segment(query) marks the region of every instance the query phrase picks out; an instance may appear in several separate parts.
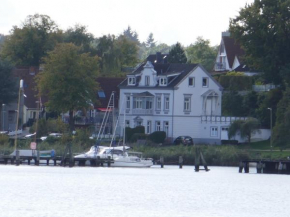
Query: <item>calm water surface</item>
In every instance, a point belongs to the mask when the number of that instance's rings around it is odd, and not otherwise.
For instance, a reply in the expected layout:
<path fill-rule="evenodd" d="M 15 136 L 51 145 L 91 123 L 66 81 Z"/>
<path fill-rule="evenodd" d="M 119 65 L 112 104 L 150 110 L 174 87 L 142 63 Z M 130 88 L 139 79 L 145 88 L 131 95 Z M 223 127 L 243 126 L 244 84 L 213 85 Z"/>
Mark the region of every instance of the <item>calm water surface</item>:
<path fill-rule="evenodd" d="M 238 168 L 218 167 L 210 167 L 210 172 L 201 171 L 198 173 L 194 172 L 194 168 L 189 166 L 179 170 L 177 166 L 165 166 L 165 168 L 156 167 L 145 169 L 121 168 L 77 168 L 20 166 L 0 165 L 0 193 L 1 197 L 0 210 L 1 217 L 86 217 L 132 217 L 257 217 L 285 217 L 290 216 L 289 204 L 290 198 L 290 176 L 284 175 L 274 175 L 256 174 L 253 168 L 249 174 L 238 174 Z"/>

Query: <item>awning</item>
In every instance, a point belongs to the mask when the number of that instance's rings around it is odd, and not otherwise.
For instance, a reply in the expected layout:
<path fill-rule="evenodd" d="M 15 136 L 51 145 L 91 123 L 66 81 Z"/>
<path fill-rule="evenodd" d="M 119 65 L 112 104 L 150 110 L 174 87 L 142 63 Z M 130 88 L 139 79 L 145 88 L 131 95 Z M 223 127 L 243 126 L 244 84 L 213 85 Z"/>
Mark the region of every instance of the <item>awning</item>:
<path fill-rule="evenodd" d="M 109 112 L 113 110 L 110 108 L 97 108 L 97 110 L 104 112 L 109 111 Z"/>

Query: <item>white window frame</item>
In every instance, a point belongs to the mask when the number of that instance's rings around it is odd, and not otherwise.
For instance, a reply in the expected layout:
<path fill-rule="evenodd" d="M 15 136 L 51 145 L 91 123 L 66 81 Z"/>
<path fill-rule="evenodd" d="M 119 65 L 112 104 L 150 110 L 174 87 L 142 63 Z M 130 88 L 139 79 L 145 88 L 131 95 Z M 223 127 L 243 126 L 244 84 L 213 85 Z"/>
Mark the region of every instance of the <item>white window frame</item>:
<path fill-rule="evenodd" d="M 136 78 L 134 77 L 128 77 L 128 85 L 135 85 L 136 83 Z"/>
<path fill-rule="evenodd" d="M 151 124 L 152 122 L 151 121 L 147 121 L 147 134 L 150 134 L 151 132 Z"/>
<path fill-rule="evenodd" d="M 188 85 L 189 87 L 195 87 L 195 77 L 190 77 L 188 78 Z M 191 82 L 190 81 L 191 81 Z M 190 83 L 191 83 L 191 84 Z"/>
<path fill-rule="evenodd" d="M 150 86 L 150 76 L 145 76 L 145 86 Z"/>
<path fill-rule="evenodd" d="M 143 107 L 143 101 L 141 97 L 134 97 L 133 100 L 133 108 L 136 109 L 142 109 Z"/>
<path fill-rule="evenodd" d="M 210 127 L 210 136 L 213 137 L 218 137 L 218 127 Z"/>
<path fill-rule="evenodd" d="M 164 127 L 164 131 L 165 131 L 167 137 L 168 137 L 169 131 L 169 121 L 164 121 L 163 123 Z"/>
<path fill-rule="evenodd" d="M 164 98 L 164 110 L 168 111 L 170 107 L 170 96 L 169 95 L 165 95 Z"/>
<path fill-rule="evenodd" d="M 125 120 L 125 127 L 130 127 L 130 121 L 129 120 Z"/>
<path fill-rule="evenodd" d="M 159 110 L 157 111 L 161 110 L 161 103 L 162 99 L 161 101 L 161 95 L 157 95 L 156 98 L 156 110 Z"/>
<path fill-rule="evenodd" d="M 209 78 L 207 77 L 203 77 L 202 80 L 202 87 L 208 87 L 209 85 Z M 204 84 L 204 80 L 206 83 L 207 84 Z"/>
<path fill-rule="evenodd" d="M 155 126 L 155 131 L 161 131 L 161 122 L 160 121 L 156 121 L 155 123 L 156 127 Z"/>
<path fill-rule="evenodd" d="M 184 108 L 184 112 L 190 112 L 191 110 L 191 96 L 189 95 L 184 95 L 184 101 L 183 106 L 184 104 L 183 108 L 184 106 L 183 110 Z"/>
<path fill-rule="evenodd" d="M 162 86 L 167 86 L 167 77 L 160 77 L 159 80 L 159 85 Z"/>
<path fill-rule="evenodd" d="M 130 109 L 131 103 L 131 97 L 130 96 L 126 96 L 126 109 Z"/>

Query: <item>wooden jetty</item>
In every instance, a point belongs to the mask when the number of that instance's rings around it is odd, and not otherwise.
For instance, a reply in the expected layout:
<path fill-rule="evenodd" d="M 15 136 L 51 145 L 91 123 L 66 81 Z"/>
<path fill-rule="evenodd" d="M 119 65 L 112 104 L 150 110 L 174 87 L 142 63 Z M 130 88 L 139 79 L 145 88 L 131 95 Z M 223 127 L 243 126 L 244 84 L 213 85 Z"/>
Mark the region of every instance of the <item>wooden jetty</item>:
<path fill-rule="evenodd" d="M 16 156 L 4 155 L 0 156 L 0 164 L 9 165 L 7 164 L 14 165 L 19 165 L 23 164 L 30 165 L 37 165 L 35 166 L 44 165 L 63 166 L 67 166 L 72 167 L 76 165 L 80 166 L 84 166 L 89 165 L 94 167 L 99 166 L 103 166 L 105 165 L 109 167 L 114 163 L 113 159 L 110 158 L 110 156 L 107 158 L 102 158 L 98 157 L 94 158 L 87 159 L 89 158 L 81 158 L 75 159 L 69 156 L 64 157 L 62 156 L 49 157 L 45 156 L 46 157 L 38 156 L 20 156 L 17 158 Z"/>
<path fill-rule="evenodd" d="M 253 160 L 249 160 L 241 161 L 239 165 L 239 171 L 241 174 L 244 170 L 245 173 L 249 173 L 250 164 L 254 164 L 256 167 L 257 173 L 274 174 L 290 174 L 290 160 L 268 160 L 270 159 L 260 160 L 255 159 Z"/>

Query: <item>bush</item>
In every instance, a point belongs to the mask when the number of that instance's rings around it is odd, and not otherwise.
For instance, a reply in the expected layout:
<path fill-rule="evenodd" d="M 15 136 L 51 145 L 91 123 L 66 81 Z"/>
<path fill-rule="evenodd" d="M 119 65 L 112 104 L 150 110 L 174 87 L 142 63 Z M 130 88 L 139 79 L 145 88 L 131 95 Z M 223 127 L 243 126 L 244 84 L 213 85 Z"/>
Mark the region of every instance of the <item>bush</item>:
<path fill-rule="evenodd" d="M 144 126 L 138 126 L 134 128 L 126 127 L 125 132 L 126 132 L 125 136 L 126 134 L 126 142 L 131 141 L 132 136 L 137 133 L 138 135 L 138 133 L 141 134 L 145 134 L 145 130 Z"/>
<path fill-rule="evenodd" d="M 156 131 L 154 132 L 149 135 L 149 139 L 153 142 L 158 143 L 163 143 L 166 137 L 166 133 L 163 131 Z"/>
<path fill-rule="evenodd" d="M 144 133 L 135 133 L 131 136 L 130 141 L 131 142 L 137 142 L 137 140 L 146 140 L 147 139 L 147 135 Z"/>
<path fill-rule="evenodd" d="M 230 89 L 238 91 L 249 90 L 253 89 L 252 88 L 252 84 L 253 82 L 252 77 L 248 76 L 233 76 L 229 75 L 231 76 L 220 76 L 219 81 L 222 86 L 226 89 Z"/>

